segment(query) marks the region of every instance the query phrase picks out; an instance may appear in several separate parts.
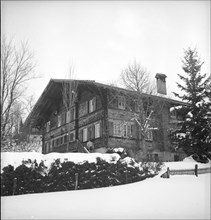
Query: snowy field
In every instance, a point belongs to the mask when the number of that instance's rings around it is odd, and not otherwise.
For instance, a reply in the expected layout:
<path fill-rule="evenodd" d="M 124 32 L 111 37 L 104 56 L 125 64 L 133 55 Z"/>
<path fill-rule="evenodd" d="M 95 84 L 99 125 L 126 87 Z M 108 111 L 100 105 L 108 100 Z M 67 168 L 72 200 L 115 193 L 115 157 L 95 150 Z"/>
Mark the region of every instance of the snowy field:
<path fill-rule="evenodd" d="M 97 189 L 37 194 L 3 197 L 1 199 L 1 219 L 210 219 L 211 215 L 210 210 L 210 174 L 202 174 L 197 177 L 193 175 L 170 176 L 170 179 L 163 179 L 158 176 L 139 182 L 126 185 Z"/>
<path fill-rule="evenodd" d="M 84 190 L 36 194 L 1 197 L 1 219 L 210 219 L 211 215 L 210 211 L 211 205 L 210 190 L 211 178 L 211 174 L 202 174 L 197 177 L 193 175 L 175 175 L 167 179 L 160 178 L 160 175 L 143 181 L 126 185 L 104 188 Z M 169 162 L 164 164 L 172 169 L 178 169 L 193 168 L 196 163 L 192 158 L 187 158 L 182 162 Z M 12 163 L 17 166 L 22 161 L 14 154 L 6 154 L 1 159 L 3 164 Z M 99 154 L 81 154 L 74 158 L 70 153 L 67 157 L 78 162 L 88 157 L 91 163 Z M 199 168 L 209 167 L 211 163 L 205 164 L 198 163 Z M 48 157 L 52 159 L 59 155 L 50 153 Z M 30 153 L 36 159 L 41 157 L 35 153 Z M 110 155 L 103 155 L 104 159 L 110 160 Z M 27 153 L 24 157 L 30 156 Z"/>

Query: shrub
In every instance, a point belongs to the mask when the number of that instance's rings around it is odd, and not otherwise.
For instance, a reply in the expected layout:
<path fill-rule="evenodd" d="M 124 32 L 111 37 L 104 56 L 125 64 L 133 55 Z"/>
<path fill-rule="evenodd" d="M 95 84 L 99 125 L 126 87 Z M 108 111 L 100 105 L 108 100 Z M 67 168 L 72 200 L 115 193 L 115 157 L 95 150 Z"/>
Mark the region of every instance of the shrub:
<path fill-rule="evenodd" d="M 70 161 L 61 162 L 59 158 L 53 162 L 48 172 L 46 172 L 46 168 L 44 163 L 42 160 L 38 165 L 36 161 L 27 160 L 29 161 L 23 161 L 23 163 L 15 169 L 10 165 L 4 168 L 1 175 L 2 181 L 1 185 L 2 195 L 6 196 L 15 194 L 16 195 L 31 193 L 52 192 L 59 191 L 74 190 L 76 186 L 76 179 L 78 176 L 78 183 L 77 188 L 78 190 L 113 186 L 136 182 L 155 175 L 159 171 L 160 167 L 157 163 L 141 163 L 140 168 L 132 158 L 126 157 L 128 158 L 120 159 L 115 163 L 109 163 L 98 157 L 96 163 L 90 163 L 86 161 L 80 164 L 76 164 Z M 14 184 L 15 177 L 17 180 L 16 187 Z"/>

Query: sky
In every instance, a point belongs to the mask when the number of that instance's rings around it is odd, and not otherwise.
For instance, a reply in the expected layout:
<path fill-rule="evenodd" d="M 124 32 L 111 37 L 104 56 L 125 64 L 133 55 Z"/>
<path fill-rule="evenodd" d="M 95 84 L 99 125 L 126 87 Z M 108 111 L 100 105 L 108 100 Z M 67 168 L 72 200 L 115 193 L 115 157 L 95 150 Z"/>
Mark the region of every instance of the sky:
<path fill-rule="evenodd" d="M 28 41 L 29 47 L 34 54 L 34 58 L 37 63 L 35 73 L 41 77 L 30 82 L 27 90 L 28 94 L 34 94 L 36 101 L 47 85 L 51 78 L 68 78 L 69 69 L 74 69 L 73 77 L 77 79 L 88 79 L 103 83 L 110 83 L 118 80 L 122 70 L 135 60 L 148 70 L 152 79 L 155 80 L 156 73 L 162 73 L 167 75 L 167 92 L 169 96 L 174 91 L 178 91 L 176 84 L 179 80 L 177 74 L 183 74 L 182 65 L 181 61 L 184 56 L 184 51 L 188 46 L 196 47 L 204 64 L 201 72 L 210 74 L 210 1 L 2 1 L 1 10 L 1 35 L 5 35 L 8 40 L 12 38 L 15 45 L 20 45 L 20 41 Z"/>

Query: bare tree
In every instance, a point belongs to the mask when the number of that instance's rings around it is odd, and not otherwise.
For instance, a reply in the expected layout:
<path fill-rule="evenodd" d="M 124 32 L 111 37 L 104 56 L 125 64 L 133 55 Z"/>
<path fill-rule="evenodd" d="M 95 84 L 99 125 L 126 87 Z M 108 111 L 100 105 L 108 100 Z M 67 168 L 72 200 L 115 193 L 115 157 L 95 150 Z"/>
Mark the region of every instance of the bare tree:
<path fill-rule="evenodd" d="M 71 120 L 71 118 L 74 118 L 76 113 L 75 110 L 75 104 L 77 97 L 77 93 L 78 85 L 77 80 L 74 80 L 74 68 L 72 67 L 70 67 L 69 72 L 67 79 L 62 84 L 62 93 L 63 103 L 65 107 L 66 113 L 67 115 L 65 116 L 70 118 L 67 120 L 67 117 L 66 120 L 68 121 L 68 124 Z M 69 140 L 68 138 L 68 142 L 66 151 L 68 152 L 69 146 Z M 68 137 L 70 134 L 70 125 L 68 131 L 67 129 Z"/>
<path fill-rule="evenodd" d="M 152 81 L 151 81 L 149 72 L 140 64 L 135 61 L 134 62 L 133 64 L 129 64 L 122 72 L 120 78 L 120 82 L 125 88 L 129 90 L 134 91 L 141 93 L 147 93 L 151 94 L 155 92 L 155 86 Z"/>
<path fill-rule="evenodd" d="M 67 112 L 70 108 L 74 105 L 76 97 L 77 84 L 76 81 L 73 80 L 74 76 L 74 68 L 72 67 L 70 67 L 68 76 L 66 81 L 63 82 L 62 87 L 62 92 L 63 102 Z"/>
<path fill-rule="evenodd" d="M 28 114 L 31 112 L 35 104 L 35 97 L 33 93 L 32 95 L 28 96 L 25 98 L 25 102 L 23 104 L 25 112 Z"/>
<path fill-rule="evenodd" d="M 22 101 L 20 100 L 24 97 L 24 93 L 26 90 L 26 82 L 34 78 L 35 78 L 34 70 L 35 66 L 33 54 L 29 50 L 27 43 L 21 43 L 20 49 L 14 46 L 12 40 L 9 41 L 8 42 L 4 36 L 1 40 L 1 141 L 4 142 L 11 133 L 13 128 L 14 109 L 17 104 Z"/>
<path fill-rule="evenodd" d="M 146 141 L 150 131 L 152 134 L 152 130 L 158 130 L 158 124 L 159 124 L 156 120 L 154 116 L 162 109 L 163 105 L 160 101 L 149 96 L 149 94 L 155 94 L 155 87 L 151 80 L 150 81 L 150 76 L 146 69 L 141 65 L 135 61 L 131 66 L 131 64 L 121 72 L 121 83 L 125 88 L 134 92 L 137 108 L 137 113 L 134 114 L 131 120 L 135 121 L 137 125 L 137 129 L 138 139 L 138 143 L 142 149 L 143 154 L 143 158 L 145 158 L 147 153 L 146 146 Z M 134 94 L 133 97 L 129 93 L 129 98 L 134 99 Z"/>

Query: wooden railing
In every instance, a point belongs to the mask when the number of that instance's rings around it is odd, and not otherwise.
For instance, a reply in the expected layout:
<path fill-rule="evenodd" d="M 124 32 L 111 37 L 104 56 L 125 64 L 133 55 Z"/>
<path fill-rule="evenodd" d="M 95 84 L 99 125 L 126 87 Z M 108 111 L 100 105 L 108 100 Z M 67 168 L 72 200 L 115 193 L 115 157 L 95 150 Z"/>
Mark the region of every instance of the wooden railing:
<path fill-rule="evenodd" d="M 163 178 L 170 178 L 170 175 L 194 175 L 198 176 L 198 174 L 200 174 L 211 173 L 211 167 L 203 168 L 198 168 L 198 167 L 197 163 L 193 169 L 186 169 L 174 170 L 170 170 L 168 166 L 167 169 L 167 171 L 160 176 Z"/>
<path fill-rule="evenodd" d="M 90 153 L 86 147 L 84 146 L 83 145 L 80 141 L 81 140 L 76 140 L 78 149 L 79 152 L 88 153 Z"/>

